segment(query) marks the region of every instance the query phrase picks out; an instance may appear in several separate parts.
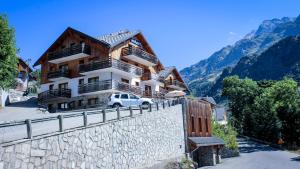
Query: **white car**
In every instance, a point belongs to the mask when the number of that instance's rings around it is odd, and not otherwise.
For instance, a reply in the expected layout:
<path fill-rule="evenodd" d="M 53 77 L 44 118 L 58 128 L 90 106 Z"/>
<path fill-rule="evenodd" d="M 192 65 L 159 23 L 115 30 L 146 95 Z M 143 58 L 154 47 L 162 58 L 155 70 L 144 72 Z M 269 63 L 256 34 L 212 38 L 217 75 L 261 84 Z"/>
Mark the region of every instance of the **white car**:
<path fill-rule="evenodd" d="M 141 98 L 133 94 L 125 93 L 113 93 L 109 98 L 109 100 L 108 105 L 114 108 L 121 107 L 137 106 L 142 105 L 144 107 L 148 107 L 149 104 L 153 104 L 153 100 L 148 98 Z"/>

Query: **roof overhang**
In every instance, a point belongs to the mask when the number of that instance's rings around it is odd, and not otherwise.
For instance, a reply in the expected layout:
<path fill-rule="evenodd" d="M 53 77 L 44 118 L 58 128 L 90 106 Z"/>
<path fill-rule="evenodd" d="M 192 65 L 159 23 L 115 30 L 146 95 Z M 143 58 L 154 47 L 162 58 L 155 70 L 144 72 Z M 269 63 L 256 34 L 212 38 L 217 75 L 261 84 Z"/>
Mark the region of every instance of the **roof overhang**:
<path fill-rule="evenodd" d="M 59 41 L 62 39 L 68 34 L 72 33 L 77 34 L 79 35 L 87 38 L 94 42 L 99 44 L 109 49 L 110 49 L 110 44 L 107 43 L 107 42 L 100 40 L 99 40 L 88 35 L 72 28 L 70 27 L 68 27 L 52 44 L 40 57 L 34 64 L 33 66 L 35 67 L 35 66 L 39 65 L 41 60 L 42 60 L 43 57 L 45 57 L 46 53 Z"/>
<path fill-rule="evenodd" d="M 215 137 L 188 137 L 189 140 L 198 147 L 214 146 L 221 146 L 225 145 L 224 141 L 222 139 Z"/>

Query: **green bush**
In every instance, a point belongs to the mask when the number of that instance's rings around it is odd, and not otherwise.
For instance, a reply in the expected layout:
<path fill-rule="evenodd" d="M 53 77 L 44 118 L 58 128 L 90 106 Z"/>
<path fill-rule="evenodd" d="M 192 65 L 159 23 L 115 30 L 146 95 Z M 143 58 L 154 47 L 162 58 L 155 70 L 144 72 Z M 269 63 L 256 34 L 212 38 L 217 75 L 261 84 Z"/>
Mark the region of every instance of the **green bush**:
<path fill-rule="evenodd" d="M 236 140 L 237 134 L 237 133 L 232 126 L 228 124 L 227 126 L 218 124 L 216 121 L 213 121 L 213 135 L 216 137 L 220 138 L 224 140 L 225 144 L 226 147 L 232 150 L 236 150 L 238 149 L 237 138 Z"/>

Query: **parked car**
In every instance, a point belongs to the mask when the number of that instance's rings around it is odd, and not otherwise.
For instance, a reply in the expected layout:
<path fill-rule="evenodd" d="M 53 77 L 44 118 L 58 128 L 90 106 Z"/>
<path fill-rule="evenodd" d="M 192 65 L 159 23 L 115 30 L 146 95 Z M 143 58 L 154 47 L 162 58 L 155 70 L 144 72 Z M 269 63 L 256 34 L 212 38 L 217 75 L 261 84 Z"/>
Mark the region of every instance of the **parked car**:
<path fill-rule="evenodd" d="M 149 104 L 153 104 L 153 100 L 149 98 L 142 98 L 133 94 L 125 93 L 113 93 L 109 98 L 109 100 L 108 105 L 114 108 L 121 107 L 137 106 L 142 105 L 144 107 L 148 107 Z"/>

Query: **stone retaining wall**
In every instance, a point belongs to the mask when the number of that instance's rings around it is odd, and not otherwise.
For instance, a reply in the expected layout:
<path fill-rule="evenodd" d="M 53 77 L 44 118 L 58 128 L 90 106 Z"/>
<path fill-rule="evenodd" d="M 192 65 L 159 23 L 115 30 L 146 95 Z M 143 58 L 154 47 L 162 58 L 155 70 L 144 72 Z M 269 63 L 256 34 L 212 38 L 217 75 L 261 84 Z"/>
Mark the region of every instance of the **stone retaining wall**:
<path fill-rule="evenodd" d="M 141 168 L 152 165 L 159 161 L 184 155 L 184 138 L 182 114 L 182 108 L 180 104 L 172 107 L 157 111 L 149 112 L 134 117 L 92 126 L 85 128 L 80 128 L 69 131 L 63 133 L 50 135 L 4 146 L 0 146 L 0 169 L 8 169 L 12 168 L 21 169 L 25 168 L 32 169 L 34 168 L 39 169 L 60 168 L 58 169 L 71 168 L 89 168 L 87 169 L 104 168 L 108 169 L 115 168 Z"/>

